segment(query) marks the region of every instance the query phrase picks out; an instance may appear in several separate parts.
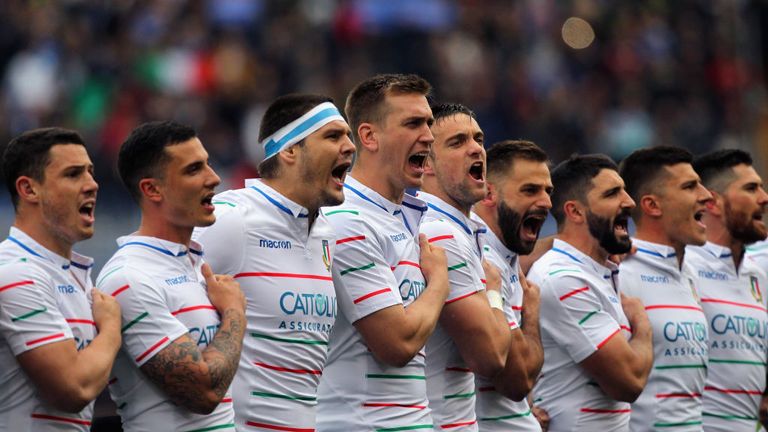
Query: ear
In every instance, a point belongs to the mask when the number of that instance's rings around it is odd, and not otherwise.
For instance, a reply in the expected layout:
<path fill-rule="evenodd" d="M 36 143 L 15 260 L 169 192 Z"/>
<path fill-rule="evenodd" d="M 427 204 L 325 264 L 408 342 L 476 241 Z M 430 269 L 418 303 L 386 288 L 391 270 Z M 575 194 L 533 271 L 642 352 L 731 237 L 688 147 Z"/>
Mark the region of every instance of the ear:
<path fill-rule="evenodd" d="M 663 212 L 658 199 L 655 195 L 649 194 L 651 195 L 643 195 L 640 199 L 640 206 L 642 213 L 652 217 L 661 217 Z"/>
<path fill-rule="evenodd" d="M 434 168 L 434 161 L 431 156 L 431 151 L 430 154 L 426 156 L 423 168 L 424 168 L 424 175 L 434 176 L 435 175 Z"/>
<path fill-rule="evenodd" d="M 566 219 L 577 224 L 581 224 L 585 223 L 586 219 L 586 210 L 583 205 L 579 202 L 575 200 L 571 200 L 565 202 L 563 206 L 564 214 L 565 212 Z"/>
<path fill-rule="evenodd" d="M 495 186 L 495 185 L 490 183 L 486 183 L 487 187 L 487 192 L 485 196 L 478 204 L 484 207 L 488 208 L 492 208 L 496 206 L 498 202 L 499 198 L 499 192 Z"/>
<path fill-rule="evenodd" d="M 162 202 L 163 198 L 162 186 L 157 178 L 145 178 L 140 180 L 138 185 L 140 190 L 142 194 L 147 200 L 151 202 L 158 203 Z"/>
<path fill-rule="evenodd" d="M 16 179 L 15 186 L 16 190 L 19 195 L 20 201 L 24 201 L 32 203 L 38 203 L 40 199 L 39 192 L 39 183 L 30 177 L 26 176 L 21 176 Z"/>
<path fill-rule="evenodd" d="M 375 126 L 371 123 L 361 123 L 358 128 L 357 132 L 360 140 L 360 146 L 371 152 L 377 152 L 379 147 L 378 139 L 376 135 Z"/>
<path fill-rule="evenodd" d="M 275 156 L 280 159 L 281 163 L 287 165 L 285 166 L 290 166 L 295 164 L 298 158 L 301 151 L 303 151 L 302 147 L 297 145 L 293 145 L 288 148 L 281 151 Z"/>
<path fill-rule="evenodd" d="M 724 199 L 723 195 L 712 189 L 708 189 L 712 195 L 713 199 L 709 200 L 706 204 L 706 208 L 707 212 L 716 217 L 721 217 L 723 213 L 724 203 Z"/>

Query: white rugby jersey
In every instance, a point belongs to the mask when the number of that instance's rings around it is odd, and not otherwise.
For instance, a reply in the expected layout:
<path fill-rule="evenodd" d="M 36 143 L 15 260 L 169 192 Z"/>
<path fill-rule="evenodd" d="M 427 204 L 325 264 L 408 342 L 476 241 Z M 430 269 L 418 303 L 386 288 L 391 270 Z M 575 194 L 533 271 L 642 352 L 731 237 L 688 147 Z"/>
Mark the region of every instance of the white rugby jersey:
<path fill-rule="evenodd" d="M 159 388 L 141 372 L 140 367 L 182 335 L 188 334 L 202 352 L 212 340 L 221 325 L 218 313 L 208 299 L 205 280 L 201 272 L 203 252 L 201 246 L 193 241 L 188 248 L 184 245 L 147 236 L 130 235 L 117 238 L 118 250 L 100 272 L 96 286 L 104 292 L 113 296 L 121 306 L 122 324 L 122 347 L 117 356 L 108 388 L 117 408 L 125 432 L 154 432 L 158 429 L 180 431 L 235 430 L 231 395 L 227 395 L 210 415 L 196 414 L 174 404 L 163 390 Z"/>
<path fill-rule="evenodd" d="M 45 248 L 19 229 L 12 227 L 7 239 L 0 244 L 0 327 L 0 423 L 0 432 L 89 431 L 93 412 L 93 401 L 78 413 L 70 413 L 57 410 L 39 398 L 33 383 L 17 363 L 16 356 L 47 344 L 73 338 L 78 350 L 85 348 L 97 334 L 96 326 L 93 320 L 90 300 L 92 259 L 73 253 L 71 259 L 67 259 Z"/>
<path fill-rule="evenodd" d="M 336 231 L 338 237 L 332 271 L 337 294 L 339 312 L 330 338 L 328 360 L 321 379 L 318 391 L 317 430 L 330 432 L 349 431 L 379 431 L 432 430 L 433 425 L 426 393 L 425 360 L 423 349 L 404 367 L 399 368 L 380 363 L 367 348 L 363 339 L 353 326 L 354 322 L 370 314 L 393 305 L 402 304 L 406 307 L 418 297 L 427 286 L 419 266 L 418 228 L 426 206 L 424 202 L 406 194 L 401 205 L 395 204 L 348 175 L 345 186 L 345 201 L 341 206 L 324 208 L 323 212 Z"/>
<path fill-rule="evenodd" d="M 480 432 L 499 432 L 512 431 L 541 432 L 541 426 L 531 412 L 527 399 L 517 402 L 496 392 L 493 383 L 482 377 L 476 375 L 476 410 Z M 495 234 L 487 228 L 480 217 L 472 213 L 471 218 L 482 225 L 478 231 L 480 243 L 483 249 L 483 258 L 489 261 L 500 269 L 502 282 L 501 292 L 504 303 L 503 310 L 511 330 L 519 328 L 522 324 L 521 319 L 523 300 L 523 292 L 519 278 L 519 264 L 518 255 L 507 248 Z"/>
<path fill-rule="evenodd" d="M 473 372 L 468 368 L 457 347 L 440 323 L 426 344 L 426 359 L 427 393 L 436 427 L 458 431 L 478 431 L 475 410 L 475 377 Z M 478 224 L 436 196 L 421 191 L 417 196 L 428 204 L 428 208 L 419 231 L 426 235 L 429 242 L 445 249 L 450 287 L 445 304 L 454 303 L 483 290 L 484 275 L 477 235 Z"/>
<path fill-rule="evenodd" d="M 194 238 L 206 248 L 206 259 L 215 273 L 234 275 L 247 299 L 247 329 L 240 364 L 232 386 L 235 414 L 238 430 L 312 430 L 315 426 L 317 387 L 326 360 L 329 336 L 336 316 L 336 297 L 331 274 L 331 262 L 336 244 L 334 232 L 323 215 L 318 215 L 309 231 L 308 210 L 285 197 L 259 180 L 246 180 L 246 188 L 224 192 L 214 197 L 217 220 L 214 225 L 195 231 Z"/>
<path fill-rule="evenodd" d="M 738 271 L 735 267 L 730 249 L 708 242 L 702 247 L 686 247 L 685 270 L 693 279 L 709 325 L 709 353 L 708 374 L 703 396 L 703 420 L 705 431 L 755 431 L 759 405 L 766 382 L 768 316 L 765 293 L 766 276 L 749 253 L 745 256 Z"/>
<path fill-rule="evenodd" d="M 617 266 L 607 261 L 602 265 L 561 239 L 555 239 L 552 249 L 542 256 L 531 269 L 527 278 L 541 287 L 540 327 L 545 360 L 540 377 L 533 390 L 534 403 L 547 411 L 551 419 L 548 431 L 596 432 L 627 431 L 631 409 L 629 403 L 616 401 L 607 396 L 578 364 L 598 350 L 613 336 L 630 338 L 631 332 L 616 289 Z"/>
<path fill-rule="evenodd" d="M 677 255 L 672 247 L 635 239 L 633 243 L 637 248 L 637 253 L 626 258 L 620 265 L 619 284 L 621 293 L 640 298 L 643 303 L 653 330 L 654 363 L 644 391 L 632 405 L 630 428 L 633 432 L 661 429 L 679 431 L 700 431 L 702 427 L 702 398 L 707 372 L 707 321 L 695 291 L 693 281 L 679 269 Z"/>

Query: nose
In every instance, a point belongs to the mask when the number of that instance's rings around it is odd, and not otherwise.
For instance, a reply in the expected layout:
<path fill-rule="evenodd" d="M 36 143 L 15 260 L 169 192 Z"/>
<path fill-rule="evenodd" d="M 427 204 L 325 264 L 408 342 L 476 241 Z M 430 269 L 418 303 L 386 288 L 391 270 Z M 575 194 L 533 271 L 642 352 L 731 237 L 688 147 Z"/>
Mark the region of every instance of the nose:
<path fill-rule="evenodd" d="M 699 183 L 698 188 L 699 195 L 699 199 L 698 201 L 703 204 L 710 201 L 714 199 L 714 198 L 712 194 L 703 184 Z"/>
<path fill-rule="evenodd" d="M 765 207 L 768 203 L 768 192 L 761 186 L 759 189 L 758 202 L 761 206 Z"/>
<path fill-rule="evenodd" d="M 344 155 L 350 156 L 356 153 L 356 148 L 354 144 L 349 137 L 350 136 L 345 136 L 340 147 L 340 153 Z"/>
<path fill-rule="evenodd" d="M 426 144 L 431 146 L 434 141 L 434 136 L 429 125 L 425 123 L 423 129 L 419 138 L 419 140 L 425 143 Z"/>
<path fill-rule="evenodd" d="M 83 188 L 86 193 L 94 193 L 98 191 L 99 187 L 99 186 L 92 172 L 86 172 L 86 180 L 85 184 Z"/>
<path fill-rule="evenodd" d="M 221 183 L 221 179 L 220 178 L 213 168 L 209 165 L 207 165 L 208 176 L 206 179 L 206 187 L 213 188 L 217 186 Z"/>
<path fill-rule="evenodd" d="M 626 191 L 627 190 L 622 190 L 622 198 L 621 206 L 622 208 L 633 209 L 636 205 L 636 203 Z"/>
<path fill-rule="evenodd" d="M 545 208 L 548 212 L 552 207 L 552 203 L 550 195 L 545 191 L 542 191 L 539 199 L 536 203 L 537 206 L 541 208 Z"/>

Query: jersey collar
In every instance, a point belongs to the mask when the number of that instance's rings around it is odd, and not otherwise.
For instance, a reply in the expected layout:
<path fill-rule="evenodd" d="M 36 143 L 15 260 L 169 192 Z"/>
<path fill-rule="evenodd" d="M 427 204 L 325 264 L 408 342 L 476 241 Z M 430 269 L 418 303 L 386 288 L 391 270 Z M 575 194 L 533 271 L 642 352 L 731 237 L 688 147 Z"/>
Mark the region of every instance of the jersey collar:
<path fill-rule="evenodd" d="M 486 244 L 493 249 L 508 262 L 512 264 L 517 257 L 517 254 L 506 247 L 500 239 L 495 234 L 492 230 L 490 230 L 480 216 L 473 212 L 471 212 L 470 217 L 478 226 L 481 233 L 480 237 L 483 244 Z"/>
<path fill-rule="evenodd" d="M 56 266 L 66 270 L 72 266 L 84 270 L 89 270 L 93 265 L 93 259 L 72 251 L 70 259 L 61 256 L 51 251 L 40 244 L 21 230 L 15 227 L 10 227 L 8 239 L 9 240 L 28 253 L 39 258 L 52 262 Z"/>
<path fill-rule="evenodd" d="M 122 249 L 128 247 L 139 247 L 169 256 L 174 257 L 183 257 L 189 254 L 194 258 L 202 257 L 203 253 L 203 249 L 201 244 L 191 239 L 189 248 L 182 244 L 160 239 L 155 237 L 135 235 L 128 235 L 117 238 L 118 249 Z"/>
<path fill-rule="evenodd" d="M 401 217 L 406 228 L 415 236 L 418 231 L 418 227 L 424 214 L 427 210 L 427 204 L 420 199 L 409 194 L 405 193 L 401 204 L 397 204 L 385 198 L 377 192 L 357 180 L 351 176 L 347 175 L 344 186 L 346 190 L 346 195 L 350 195 L 356 197 L 368 206 L 374 207 L 391 215 Z"/>
<path fill-rule="evenodd" d="M 263 197 L 273 205 L 283 212 L 295 218 L 307 218 L 309 211 L 304 207 L 290 200 L 269 186 L 259 179 L 245 179 L 245 187 L 254 191 Z"/>
<path fill-rule="evenodd" d="M 636 254 L 627 259 L 636 259 L 649 266 L 659 268 L 667 271 L 674 275 L 680 275 L 680 271 L 675 250 L 671 246 L 659 244 L 633 238 L 632 243 L 637 249 Z"/>
<path fill-rule="evenodd" d="M 425 192 L 419 192 L 416 197 L 423 199 L 427 204 L 429 209 L 427 213 L 434 217 L 448 220 L 462 229 L 468 235 L 473 235 L 477 232 L 479 227 L 478 223 L 466 216 L 457 209 L 436 196 Z"/>
<path fill-rule="evenodd" d="M 618 267 L 612 262 L 607 260 L 601 264 L 568 243 L 562 240 L 556 238 L 553 243 L 552 252 L 561 254 L 565 256 L 570 260 L 584 268 L 591 269 L 591 271 L 597 274 L 602 275 L 604 279 L 609 279 L 614 274 L 618 273 Z"/>

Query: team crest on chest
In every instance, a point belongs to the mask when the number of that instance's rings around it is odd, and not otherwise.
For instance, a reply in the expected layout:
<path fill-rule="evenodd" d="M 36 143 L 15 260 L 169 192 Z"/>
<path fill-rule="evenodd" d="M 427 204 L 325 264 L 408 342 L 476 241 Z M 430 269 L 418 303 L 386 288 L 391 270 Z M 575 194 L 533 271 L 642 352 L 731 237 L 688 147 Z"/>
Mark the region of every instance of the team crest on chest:
<path fill-rule="evenodd" d="M 328 240 L 322 240 L 323 262 L 326 267 L 327 271 L 330 272 L 331 262 L 331 256 L 329 244 Z"/>
<path fill-rule="evenodd" d="M 758 278 L 755 276 L 750 276 L 750 287 L 752 296 L 753 296 L 757 303 L 761 303 L 763 302 L 763 298 L 761 290 L 759 286 Z"/>

